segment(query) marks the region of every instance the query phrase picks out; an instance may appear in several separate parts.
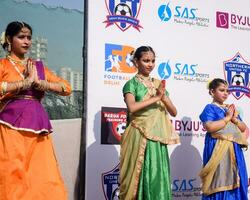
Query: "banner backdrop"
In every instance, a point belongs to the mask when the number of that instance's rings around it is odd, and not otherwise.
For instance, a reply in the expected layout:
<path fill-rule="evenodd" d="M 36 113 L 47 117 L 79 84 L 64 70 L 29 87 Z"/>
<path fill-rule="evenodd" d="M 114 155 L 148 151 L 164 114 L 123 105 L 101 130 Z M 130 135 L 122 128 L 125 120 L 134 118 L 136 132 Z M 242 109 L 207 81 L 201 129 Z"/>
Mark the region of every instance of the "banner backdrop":
<path fill-rule="evenodd" d="M 178 111 L 178 115 L 172 119 L 172 124 L 181 137 L 181 144 L 169 146 L 173 195 L 174 199 L 200 199 L 200 181 L 198 174 L 202 166 L 202 154 L 204 142 L 205 131 L 199 118 L 204 106 L 212 101 L 208 93 L 207 86 L 208 81 L 216 77 L 224 78 L 228 81 L 231 94 L 228 99 L 227 103 L 234 103 L 240 111 L 241 116 L 248 126 L 250 126 L 249 93 L 250 53 L 249 39 L 250 33 L 250 4 L 249 0 L 234 1 L 230 0 L 224 1 L 196 1 L 192 0 L 176 1 L 159 0 L 155 1 L 129 0 L 103 0 L 88 3 L 88 58 L 87 125 L 86 190 L 86 199 L 110 200 L 118 188 L 120 138 L 120 134 L 124 131 L 126 106 L 123 100 L 122 88 L 126 81 L 136 74 L 136 70 L 130 60 L 130 52 L 139 46 L 144 45 L 152 46 L 156 53 L 156 65 L 152 75 L 157 78 L 166 80 L 166 87 Z M 250 150 L 244 152 L 249 174 L 250 172 Z M 249 137 L 249 130 L 246 131 Z"/>

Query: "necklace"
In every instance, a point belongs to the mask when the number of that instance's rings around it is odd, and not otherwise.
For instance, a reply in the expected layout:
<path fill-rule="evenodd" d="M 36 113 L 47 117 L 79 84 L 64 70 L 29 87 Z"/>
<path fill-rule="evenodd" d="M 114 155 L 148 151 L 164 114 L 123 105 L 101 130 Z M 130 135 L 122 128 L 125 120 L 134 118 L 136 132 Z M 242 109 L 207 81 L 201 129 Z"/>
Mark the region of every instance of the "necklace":
<path fill-rule="evenodd" d="M 222 105 L 216 102 L 212 102 L 212 104 L 216 105 L 218 107 L 223 111 L 226 112 L 226 110 L 228 107 L 228 105 L 226 104 L 222 104 Z"/>
<path fill-rule="evenodd" d="M 17 61 L 11 57 L 9 56 L 7 56 L 7 58 L 11 63 L 14 67 L 15 69 L 22 78 L 23 79 L 25 79 L 24 75 L 21 73 L 16 64 L 17 62 L 17 64 L 21 64 L 24 65 L 24 64 L 26 61 L 27 60 L 23 61 Z"/>
<path fill-rule="evenodd" d="M 144 75 L 136 74 L 136 76 L 135 76 L 139 82 L 140 81 L 148 90 L 148 94 L 149 92 L 150 96 L 155 96 L 156 94 L 156 89 L 154 83 L 153 84 L 154 79 L 151 77 L 150 76 L 146 77 L 142 76 Z"/>
<path fill-rule="evenodd" d="M 25 65 L 27 61 L 27 58 L 26 58 L 22 60 L 17 60 L 13 58 L 9 55 L 8 54 L 7 59 L 17 64 Z"/>

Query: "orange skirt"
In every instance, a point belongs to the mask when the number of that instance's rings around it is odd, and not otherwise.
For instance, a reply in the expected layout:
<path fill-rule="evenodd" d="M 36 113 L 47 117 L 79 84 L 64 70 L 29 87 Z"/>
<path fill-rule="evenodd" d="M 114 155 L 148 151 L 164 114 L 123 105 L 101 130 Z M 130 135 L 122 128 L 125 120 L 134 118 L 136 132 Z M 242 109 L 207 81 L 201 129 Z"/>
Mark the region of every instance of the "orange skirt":
<path fill-rule="evenodd" d="M 0 200 L 67 200 L 67 193 L 59 172 L 59 168 L 56 160 L 50 135 L 38 135 L 29 132 L 13 130 L 4 125 L 0 124 Z"/>

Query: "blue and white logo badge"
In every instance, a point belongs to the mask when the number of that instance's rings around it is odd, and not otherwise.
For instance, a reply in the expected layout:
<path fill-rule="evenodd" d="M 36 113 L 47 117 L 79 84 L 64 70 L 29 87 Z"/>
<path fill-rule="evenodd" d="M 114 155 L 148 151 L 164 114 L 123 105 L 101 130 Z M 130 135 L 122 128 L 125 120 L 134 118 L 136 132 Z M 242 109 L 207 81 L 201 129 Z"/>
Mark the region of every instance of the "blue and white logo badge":
<path fill-rule="evenodd" d="M 158 10 L 158 15 L 162 22 L 163 21 L 169 21 L 171 19 L 172 15 L 172 13 L 170 8 L 169 6 L 169 2 L 166 6 L 165 4 L 160 6 Z"/>
<path fill-rule="evenodd" d="M 142 0 L 106 0 L 106 6 L 108 10 L 109 14 L 107 17 L 106 21 L 103 22 L 106 23 L 106 27 L 115 24 L 123 31 L 127 30 L 128 28 L 132 26 L 139 31 L 142 27 L 139 23 L 138 16 L 140 9 Z"/>
<path fill-rule="evenodd" d="M 172 22 L 177 24 L 184 25 L 193 26 L 204 27 L 208 27 L 209 25 L 209 18 L 204 17 L 200 15 L 201 11 L 198 14 L 198 8 L 193 7 L 189 5 L 176 4 L 168 2 L 169 3 L 160 4 L 158 8 L 158 16 L 163 23 L 167 22 L 168 23 Z"/>
<path fill-rule="evenodd" d="M 111 200 L 118 199 L 119 193 L 119 186 L 118 182 L 119 174 L 119 163 L 115 168 L 108 172 L 102 174 L 102 186 L 105 197 L 106 200 Z"/>
<path fill-rule="evenodd" d="M 172 78 L 171 77 L 175 80 L 180 81 L 194 82 L 198 82 L 202 83 L 203 82 L 207 82 L 209 78 L 209 74 L 201 72 L 200 72 L 198 64 L 192 64 L 183 62 L 175 61 L 169 59 L 165 62 L 161 62 L 158 67 L 157 70 L 159 76 L 161 80 L 164 80 Z"/>
<path fill-rule="evenodd" d="M 161 79 L 163 80 L 168 79 L 171 75 L 172 71 L 171 73 L 171 68 L 169 64 L 169 59 L 167 63 L 161 63 L 158 68 L 158 73 Z"/>
<path fill-rule="evenodd" d="M 227 61 L 223 62 L 224 71 L 225 77 L 229 85 L 229 91 L 238 101 L 245 94 L 246 96 L 250 98 L 249 78 L 250 70 L 250 63 L 245 60 L 241 55 L 240 53 L 237 53 L 233 58 Z"/>

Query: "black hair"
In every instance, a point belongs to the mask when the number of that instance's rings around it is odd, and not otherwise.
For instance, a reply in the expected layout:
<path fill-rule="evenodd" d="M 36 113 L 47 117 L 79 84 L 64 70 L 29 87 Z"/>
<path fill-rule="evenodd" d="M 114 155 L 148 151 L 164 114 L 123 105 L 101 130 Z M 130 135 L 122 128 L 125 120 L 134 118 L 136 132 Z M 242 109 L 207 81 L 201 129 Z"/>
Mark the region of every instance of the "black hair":
<path fill-rule="evenodd" d="M 138 60 L 142 57 L 142 53 L 145 52 L 152 52 L 155 56 L 155 53 L 152 47 L 148 46 L 142 46 L 138 47 L 135 51 L 136 52 L 132 52 L 133 56 L 133 58 Z"/>
<path fill-rule="evenodd" d="M 5 33 L 5 37 L 9 37 L 11 39 L 20 32 L 23 27 L 24 29 L 24 27 L 29 29 L 31 33 L 32 36 L 32 29 L 30 25 L 24 22 L 14 21 L 12 22 L 11 22 L 7 25 Z M 5 49 L 7 49 L 7 48 L 9 44 L 6 42 L 1 46 Z"/>
<path fill-rule="evenodd" d="M 225 79 L 218 78 L 213 79 L 211 82 L 210 82 L 208 86 L 210 96 L 211 94 L 211 90 L 215 90 L 218 86 L 219 87 L 220 84 L 228 85 L 227 81 L 223 80 Z"/>

